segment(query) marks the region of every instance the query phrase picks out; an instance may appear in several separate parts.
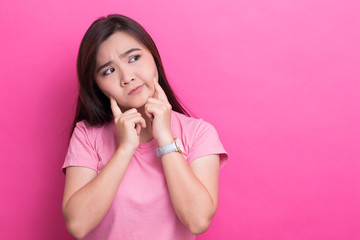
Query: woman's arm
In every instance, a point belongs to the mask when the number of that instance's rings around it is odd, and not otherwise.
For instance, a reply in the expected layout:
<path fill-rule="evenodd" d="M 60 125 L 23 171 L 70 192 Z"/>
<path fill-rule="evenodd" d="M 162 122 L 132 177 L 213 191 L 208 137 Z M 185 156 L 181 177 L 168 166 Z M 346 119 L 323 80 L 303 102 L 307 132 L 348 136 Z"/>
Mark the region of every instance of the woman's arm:
<path fill-rule="evenodd" d="M 170 197 L 176 213 L 183 224 L 194 234 L 201 234 L 207 230 L 217 209 L 218 201 L 218 186 L 219 164 L 219 155 L 208 155 L 195 160 L 188 166 L 183 156 L 177 152 L 173 152 L 163 156 L 162 161 Z"/>
<path fill-rule="evenodd" d="M 103 169 L 98 175 L 94 170 L 83 167 L 68 167 L 66 171 L 66 181 L 62 207 L 63 212 L 68 230 L 75 238 L 82 238 L 99 224 L 110 207 L 132 156 L 130 153 L 119 148 Z"/>
<path fill-rule="evenodd" d="M 162 158 L 162 162 L 170 197 L 176 213 L 181 222 L 194 234 L 201 234 L 207 230 L 216 211 L 218 202 L 218 189 L 219 155 L 213 155 L 205 156 L 194 160 L 189 166 L 181 153 L 175 152 L 166 154 Z M 155 93 L 153 98 L 149 98 L 145 108 L 147 115 L 152 118 L 152 127 L 153 135 L 156 139 L 160 147 L 168 144 L 173 141 L 173 136 L 171 130 L 171 106 L 167 98 L 165 93 L 157 81 L 154 78 Z"/>
<path fill-rule="evenodd" d="M 110 160 L 98 175 L 94 170 L 82 167 L 71 167 L 67 168 L 65 189 L 62 208 L 68 230 L 74 236 L 78 238 L 82 238 L 99 224 L 112 204 L 113 200 L 130 161 L 136 150 L 139 144 L 141 128 L 146 128 L 146 122 L 139 112 L 135 108 L 122 113 L 115 99 L 110 97 L 111 106 L 117 131 L 119 138 L 120 145 Z"/>

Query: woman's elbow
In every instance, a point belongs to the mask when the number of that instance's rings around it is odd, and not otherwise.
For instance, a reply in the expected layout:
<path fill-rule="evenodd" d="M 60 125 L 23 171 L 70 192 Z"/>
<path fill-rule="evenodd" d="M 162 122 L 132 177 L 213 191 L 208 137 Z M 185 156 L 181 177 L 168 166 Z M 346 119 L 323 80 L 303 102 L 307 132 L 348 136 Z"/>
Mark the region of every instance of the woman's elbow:
<path fill-rule="evenodd" d="M 207 231 L 211 223 L 216 211 L 216 207 L 211 213 L 209 213 L 202 215 L 203 214 L 196 216 L 193 215 L 189 220 L 187 226 L 190 231 L 193 235 L 199 235 Z"/>
<path fill-rule="evenodd" d="M 213 218 L 215 215 L 217 209 L 217 205 L 214 205 L 212 209 L 204 212 L 202 213 L 203 214 L 199 213 L 195 215 L 189 216 L 189 218 L 186 225 L 187 225 L 187 227 L 193 235 L 199 235 L 207 231 L 210 226 L 211 223 Z"/>
<path fill-rule="evenodd" d="M 205 219 L 200 219 L 196 221 L 192 221 L 189 225 L 188 223 L 188 228 L 193 235 L 199 235 L 206 232 L 209 227 L 211 223 L 211 219 L 207 219 L 203 218 Z"/>
<path fill-rule="evenodd" d="M 70 221 L 66 221 L 66 226 L 68 231 L 71 235 L 77 239 L 80 239 L 86 236 L 87 232 L 85 229 L 75 222 Z"/>
<path fill-rule="evenodd" d="M 80 224 L 79 220 L 77 220 L 74 218 L 69 216 L 66 212 L 65 208 L 63 208 L 63 214 L 65 219 L 66 227 L 68 231 L 71 235 L 77 239 L 81 239 L 81 238 L 85 237 L 88 232 L 86 231 L 85 227 Z"/>

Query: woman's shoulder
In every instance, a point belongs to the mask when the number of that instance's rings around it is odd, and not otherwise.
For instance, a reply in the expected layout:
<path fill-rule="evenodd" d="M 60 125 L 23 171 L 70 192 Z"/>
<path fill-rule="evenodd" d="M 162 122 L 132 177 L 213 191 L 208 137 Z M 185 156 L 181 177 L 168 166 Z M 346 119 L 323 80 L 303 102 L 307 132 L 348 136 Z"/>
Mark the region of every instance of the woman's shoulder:
<path fill-rule="evenodd" d="M 184 124 L 197 124 L 203 121 L 201 118 L 196 118 L 189 116 L 185 115 L 185 114 L 174 111 L 172 111 L 172 120 L 173 120 L 179 123 Z"/>
<path fill-rule="evenodd" d="M 176 127 L 180 127 L 183 131 L 189 131 L 194 132 L 200 129 L 213 128 L 212 124 L 206 121 L 201 118 L 196 118 L 189 116 L 184 115 L 184 114 L 173 111 L 172 112 L 172 117 L 171 122 L 172 120 L 172 126 L 176 128 Z"/>
<path fill-rule="evenodd" d="M 206 121 L 200 118 L 189 117 L 181 113 L 173 112 L 172 117 L 172 128 L 174 136 L 181 139 L 184 149 L 184 153 L 186 157 L 187 162 L 189 163 L 198 158 L 204 156 L 214 154 L 220 154 L 220 166 L 222 166 L 227 158 L 227 153 L 224 148 L 221 142 L 217 131 L 213 125 Z"/>
<path fill-rule="evenodd" d="M 89 137 L 95 137 L 100 134 L 104 132 L 111 131 L 113 130 L 113 126 L 112 122 L 107 123 L 100 125 L 92 125 L 85 120 L 83 120 L 76 123 L 73 133 L 77 133 L 81 132 L 81 133 L 86 135 Z"/>

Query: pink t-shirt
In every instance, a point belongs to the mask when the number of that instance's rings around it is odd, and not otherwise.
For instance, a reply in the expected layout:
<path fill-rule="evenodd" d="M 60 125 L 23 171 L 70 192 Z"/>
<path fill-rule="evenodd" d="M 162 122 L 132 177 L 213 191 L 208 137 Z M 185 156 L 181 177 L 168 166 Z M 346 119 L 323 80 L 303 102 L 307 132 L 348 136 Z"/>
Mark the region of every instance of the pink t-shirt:
<path fill-rule="evenodd" d="M 192 240 L 196 237 L 181 223 L 173 209 L 170 199 L 162 166 L 162 161 L 156 156 L 155 149 L 159 146 L 154 139 L 145 144 L 140 144 L 136 152 L 130 162 L 111 207 L 99 225 L 83 239 L 134 240 L 145 239 L 168 240 Z M 92 127 L 82 121 L 77 123 L 71 138 L 63 169 L 70 166 L 79 166 L 91 168 L 99 173 L 114 153 L 119 144 L 116 128 L 113 122 L 100 127 Z M 222 145 L 215 129 L 212 125 L 200 119 L 191 118 L 173 111 L 171 121 L 172 134 L 181 140 L 184 147 L 183 155 L 189 165 L 193 160 L 206 155 L 215 154 L 220 154 L 220 167 L 227 161 L 227 154 Z"/>

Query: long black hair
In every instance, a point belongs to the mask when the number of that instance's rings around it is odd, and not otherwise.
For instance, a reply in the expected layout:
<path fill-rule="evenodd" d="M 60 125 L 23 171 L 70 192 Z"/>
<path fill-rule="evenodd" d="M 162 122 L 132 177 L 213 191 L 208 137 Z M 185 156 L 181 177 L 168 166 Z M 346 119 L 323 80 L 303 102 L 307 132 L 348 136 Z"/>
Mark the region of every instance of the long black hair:
<path fill-rule="evenodd" d="M 141 43 L 149 50 L 153 57 L 157 67 L 159 78 L 159 84 L 163 89 L 174 111 L 190 116 L 188 112 L 182 105 L 169 84 L 166 77 L 159 53 L 155 44 L 150 36 L 139 23 L 123 15 L 114 14 L 97 19 L 89 28 L 82 39 L 77 58 L 77 72 L 79 84 L 79 92 L 75 118 L 73 122 L 72 131 L 73 131 L 77 122 L 84 120 L 91 125 L 102 125 L 111 121 L 113 118 L 109 99 L 102 92 L 97 85 L 95 78 L 96 59 L 100 44 L 109 38 L 114 32 L 123 31 L 129 33 Z"/>

